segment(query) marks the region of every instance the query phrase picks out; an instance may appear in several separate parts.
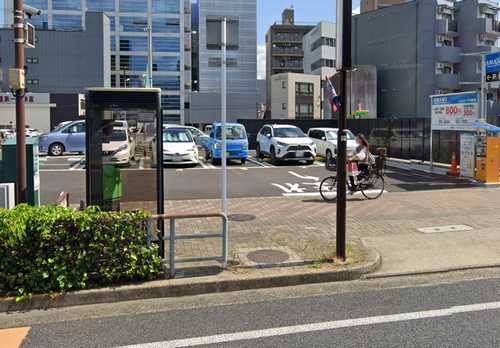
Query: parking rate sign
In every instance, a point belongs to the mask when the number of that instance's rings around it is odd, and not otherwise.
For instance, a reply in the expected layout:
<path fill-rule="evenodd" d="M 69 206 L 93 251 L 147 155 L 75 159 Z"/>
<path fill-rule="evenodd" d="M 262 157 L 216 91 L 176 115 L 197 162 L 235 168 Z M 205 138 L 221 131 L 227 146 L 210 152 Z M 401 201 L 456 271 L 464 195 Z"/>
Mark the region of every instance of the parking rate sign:
<path fill-rule="evenodd" d="M 489 54 L 485 56 L 485 71 L 486 73 L 485 78 L 485 82 L 488 83 L 496 82 L 500 81 L 500 52 L 496 52 L 496 53 Z"/>
<path fill-rule="evenodd" d="M 479 109 L 479 104 L 480 98 L 478 92 L 464 92 L 466 93 L 447 94 L 431 96 L 431 122 L 433 130 L 474 131 L 472 124 L 480 118 Z"/>

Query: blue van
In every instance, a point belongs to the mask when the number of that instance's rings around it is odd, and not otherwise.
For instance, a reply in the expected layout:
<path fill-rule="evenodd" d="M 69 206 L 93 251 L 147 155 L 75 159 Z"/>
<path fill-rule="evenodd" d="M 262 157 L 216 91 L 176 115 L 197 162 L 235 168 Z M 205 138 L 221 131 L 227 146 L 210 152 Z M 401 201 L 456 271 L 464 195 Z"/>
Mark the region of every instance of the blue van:
<path fill-rule="evenodd" d="M 243 125 L 236 123 L 227 123 L 226 126 L 227 152 L 227 158 L 241 161 L 241 164 L 244 164 L 248 158 L 248 140 L 246 131 Z M 203 144 L 205 151 L 205 157 L 207 161 L 211 159 L 213 164 L 220 164 L 222 152 L 221 151 L 221 132 L 222 128 L 221 123 L 213 123 L 210 135 Z"/>

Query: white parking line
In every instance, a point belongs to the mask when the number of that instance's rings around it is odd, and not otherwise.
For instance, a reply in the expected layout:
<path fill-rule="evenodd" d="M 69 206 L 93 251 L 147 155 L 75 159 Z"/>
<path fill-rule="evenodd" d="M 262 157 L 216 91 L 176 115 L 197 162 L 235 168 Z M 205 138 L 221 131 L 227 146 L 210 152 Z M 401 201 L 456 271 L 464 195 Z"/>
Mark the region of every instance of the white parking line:
<path fill-rule="evenodd" d="M 248 161 L 259 166 L 268 168 L 272 167 L 276 167 L 275 166 L 266 162 L 253 159 L 254 158 L 248 158 Z"/>
<path fill-rule="evenodd" d="M 322 322 L 257 330 L 239 332 L 181 339 L 159 342 L 126 346 L 126 348 L 150 348 L 191 347 L 205 345 L 212 345 L 247 340 L 254 340 L 289 335 L 293 335 L 355 327 L 368 326 L 380 324 L 403 322 L 429 319 L 450 317 L 459 314 L 496 310 L 500 310 L 500 302 L 490 302 L 450 307 L 440 309 L 374 316 L 361 318 L 348 319 Z"/>

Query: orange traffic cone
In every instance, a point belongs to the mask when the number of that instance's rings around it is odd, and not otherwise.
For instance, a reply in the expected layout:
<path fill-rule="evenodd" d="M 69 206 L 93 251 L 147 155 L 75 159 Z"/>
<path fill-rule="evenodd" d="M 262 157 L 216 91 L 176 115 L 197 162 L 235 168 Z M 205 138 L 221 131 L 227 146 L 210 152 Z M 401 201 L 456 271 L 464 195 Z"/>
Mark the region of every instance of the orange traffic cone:
<path fill-rule="evenodd" d="M 452 153 L 451 165 L 451 169 L 448 173 L 448 175 L 456 177 L 459 176 L 458 165 L 458 163 L 455 152 Z"/>

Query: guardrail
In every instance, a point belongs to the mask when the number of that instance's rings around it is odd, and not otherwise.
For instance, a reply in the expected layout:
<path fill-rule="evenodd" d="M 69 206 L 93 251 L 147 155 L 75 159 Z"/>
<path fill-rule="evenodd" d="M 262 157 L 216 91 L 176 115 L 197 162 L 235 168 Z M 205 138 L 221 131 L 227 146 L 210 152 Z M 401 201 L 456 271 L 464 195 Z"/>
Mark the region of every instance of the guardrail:
<path fill-rule="evenodd" d="M 228 219 L 226 215 L 222 213 L 212 213 L 210 214 L 173 214 L 153 215 L 148 221 L 148 244 L 154 242 L 152 238 L 154 229 L 153 224 L 169 220 L 169 235 L 165 236 L 158 236 L 158 240 L 155 242 L 163 243 L 169 240 L 169 270 L 171 279 L 176 277 L 176 263 L 186 263 L 210 261 L 218 261 L 223 263 L 223 267 L 226 268 L 228 263 Z M 176 241 L 181 240 L 189 240 L 212 239 L 215 238 L 222 238 L 222 255 L 213 257 L 204 257 L 176 260 L 175 253 L 176 255 Z M 204 234 L 176 235 L 176 220 L 199 219 L 203 219 L 204 218 L 220 218 L 222 222 L 222 233 Z"/>

